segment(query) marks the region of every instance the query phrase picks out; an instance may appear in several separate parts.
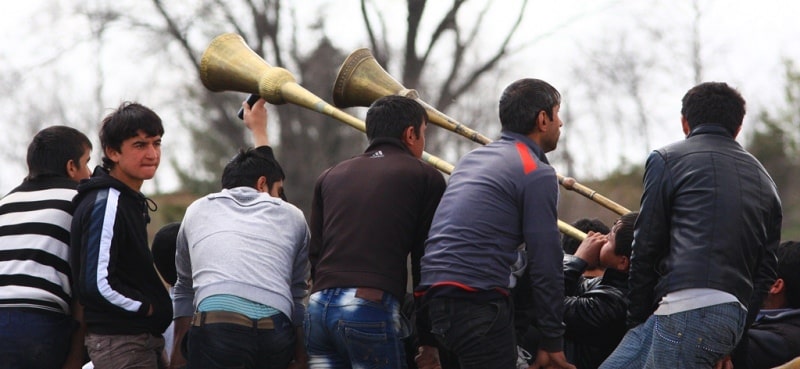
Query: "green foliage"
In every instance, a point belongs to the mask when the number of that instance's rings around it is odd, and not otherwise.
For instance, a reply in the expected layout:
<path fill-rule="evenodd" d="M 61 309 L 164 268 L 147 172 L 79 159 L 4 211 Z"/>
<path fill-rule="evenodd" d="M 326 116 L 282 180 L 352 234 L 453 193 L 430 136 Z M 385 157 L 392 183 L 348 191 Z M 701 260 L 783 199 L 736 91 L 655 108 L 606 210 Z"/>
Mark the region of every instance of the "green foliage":
<path fill-rule="evenodd" d="M 800 195 L 794 188 L 800 178 L 800 162 L 798 158 L 798 147 L 800 140 L 798 133 L 800 126 L 800 71 L 797 70 L 793 61 L 787 59 L 784 63 L 784 72 L 785 80 L 783 102 L 772 111 L 764 111 L 760 112 L 755 132 L 750 139 L 748 150 L 759 159 L 770 174 L 777 185 L 781 197 L 784 213 L 782 239 L 787 240 L 800 240 Z"/>

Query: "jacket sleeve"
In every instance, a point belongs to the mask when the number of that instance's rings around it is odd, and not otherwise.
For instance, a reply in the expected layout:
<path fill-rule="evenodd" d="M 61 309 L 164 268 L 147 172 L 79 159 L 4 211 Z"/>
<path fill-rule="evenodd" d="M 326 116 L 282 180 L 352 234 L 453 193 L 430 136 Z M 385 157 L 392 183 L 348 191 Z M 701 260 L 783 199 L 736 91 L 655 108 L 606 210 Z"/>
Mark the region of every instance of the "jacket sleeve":
<path fill-rule="evenodd" d="M 776 196 L 775 212 L 769 220 L 770 224 L 765 224 L 767 231 L 767 239 L 765 244 L 761 249 L 761 254 L 759 255 L 758 266 L 753 281 L 753 291 L 748 306 L 748 313 L 745 328 L 745 335 L 750 326 L 754 321 L 770 288 L 778 277 L 777 272 L 777 259 L 776 252 L 780 242 L 781 233 L 782 215 L 781 205 Z"/>
<path fill-rule="evenodd" d="M 192 269 L 186 233 L 191 227 L 189 222 L 191 217 L 185 216 L 181 224 L 176 241 L 176 254 L 175 258 L 177 277 L 176 283 L 173 290 L 173 302 L 174 318 L 189 317 L 193 315 L 194 309 L 194 295 L 192 275 Z"/>
<path fill-rule="evenodd" d="M 563 351 L 563 335 L 566 329 L 563 322 L 564 300 L 563 252 L 560 242 L 560 235 L 557 225 L 557 212 L 558 184 L 552 168 L 541 168 L 526 177 L 525 189 L 522 195 L 523 235 L 527 250 L 529 269 L 533 291 L 533 295 L 537 297 L 533 308 L 534 324 L 542 334 L 540 348 L 550 352 Z M 549 172 L 539 172 L 547 169 Z"/>
<path fill-rule="evenodd" d="M 304 301 L 308 294 L 308 281 L 310 274 L 308 256 L 310 237 L 310 232 L 301 215 L 302 231 L 299 240 L 299 244 L 293 265 L 292 272 L 291 289 L 294 305 L 292 320 L 295 326 L 302 327 L 304 316 L 305 318 L 305 308 Z"/>
<path fill-rule="evenodd" d="M 79 278 L 75 281 L 78 285 L 82 300 L 85 305 L 96 305 L 108 309 L 146 316 L 151 304 L 145 299 L 142 293 L 124 284 L 116 274 L 120 242 L 128 237 L 124 233 L 120 235 L 125 224 L 116 224 L 120 220 L 118 204 L 120 192 L 112 188 L 97 191 L 94 195 L 83 199 L 92 203 L 85 204 L 84 213 L 78 218 L 73 220 L 73 231 L 79 232 L 80 252 L 80 267 Z"/>
<path fill-rule="evenodd" d="M 668 251 L 669 243 L 669 223 L 671 204 L 670 198 L 673 186 L 663 158 L 659 152 L 655 151 L 650 154 L 646 162 L 640 213 L 635 225 L 631 259 L 629 282 L 630 291 L 628 296 L 630 303 L 627 316 L 627 326 L 633 327 L 642 323 L 650 316 L 655 309 L 656 303 L 654 290 L 659 278 L 657 270 L 659 264 Z"/>
<path fill-rule="evenodd" d="M 310 276 L 313 281 L 315 277 L 316 266 L 322 251 L 323 243 L 323 218 L 324 214 L 322 192 L 323 181 L 330 169 L 328 169 L 320 175 L 315 184 L 311 207 L 311 213 L 309 221 L 311 236 L 308 252 L 308 257 L 310 264 Z"/>
<path fill-rule="evenodd" d="M 416 231 L 411 249 L 412 287 L 415 288 L 419 285 L 420 279 L 420 261 L 424 253 L 425 242 L 427 238 L 435 212 L 446 187 L 446 184 L 442 175 L 435 170 L 431 170 L 426 177 L 426 181 L 425 192 L 422 196 L 419 221 L 417 224 Z"/>
<path fill-rule="evenodd" d="M 575 296 L 580 293 L 579 288 L 584 279 L 583 275 L 588 265 L 585 261 L 572 255 L 565 255 L 563 261 L 564 282 L 565 288 L 565 296 Z"/>
<path fill-rule="evenodd" d="M 420 221 L 415 239 L 411 251 L 411 269 L 412 285 L 414 289 L 419 285 L 421 278 L 421 259 L 424 254 L 425 242 L 429 232 L 433 217 L 446 187 L 446 183 L 442 175 L 435 171 L 430 171 L 431 175 L 427 179 L 426 192 L 422 200 L 422 208 L 420 216 Z M 436 339 L 430 331 L 430 320 L 428 316 L 427 311 L 422 305 L 422 297 L 414 295 L 414 310 L 417 312 L 414 321 L 419 345 L 436 346 Z"/>

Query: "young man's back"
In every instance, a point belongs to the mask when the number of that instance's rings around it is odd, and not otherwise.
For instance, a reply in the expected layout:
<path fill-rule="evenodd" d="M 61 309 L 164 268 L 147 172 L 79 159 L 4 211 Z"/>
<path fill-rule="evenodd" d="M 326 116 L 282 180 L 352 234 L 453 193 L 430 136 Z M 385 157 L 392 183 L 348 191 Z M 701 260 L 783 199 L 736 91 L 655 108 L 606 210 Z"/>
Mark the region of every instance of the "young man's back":
<path fill-rule="evenodd" d="M 21 184 L 0 200 L 0 343 L 0 362 L 9 367 L 61 367 L 68 358 L 73 365 L 82 364 L 83 352 L 81 344 L 70 347 L 70 337 L 75 329 L 74 319 L 79 319 L 79 309 L 73 309 L 70 282 L 71 269 L 69 264 L 70 226 L 73 210 L 72 200 L 75 195 L 78 181 L 90 177 L 88 165 L 91 143 L 85 135 L 72 128 L 64 126 L 51 126 L 38 132 L 28 147 L 27 159 L 29 174 Z M 82 332 L 77 332 L 73 339 L 82 339 Z"/>

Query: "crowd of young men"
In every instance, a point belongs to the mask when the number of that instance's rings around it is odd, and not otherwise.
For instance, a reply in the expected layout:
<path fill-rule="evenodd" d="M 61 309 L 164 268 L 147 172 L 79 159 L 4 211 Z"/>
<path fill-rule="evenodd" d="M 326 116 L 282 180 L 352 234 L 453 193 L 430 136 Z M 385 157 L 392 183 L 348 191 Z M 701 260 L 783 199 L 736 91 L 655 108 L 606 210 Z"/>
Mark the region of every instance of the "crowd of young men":
<path fill-rule="evenodd" d="M 691 88 L 682 99 L 681 122 L 686 139 L 653 151 L 647 159 L 640 210 L 621 217 L 606 234 L 591 231 L 572 255 L 564 255 L 557 222 L 558 182 L 546 154 L 557 147 L 562 125 L 560 92 L 543 80 L 525 78 L 508 85 L 499 100 L 501 138 L 462 157 L 448 180 L 422 160 L 428 119 L 425 109 L 413 99 L 392 95 L 375 100 L 366 114 L 368 145 L 364 153 L 332 166 L 318 177 L 309 221 L 283 194 L 285 176 L 268 143 L 264 101 L 243 105 L 245 125 L 253 132 L 255 147 L 241 150 L 222 171 L 222 191 L 199 198 L 157 243 L 167 251 L 150 252 L 146 228 L 155 204 L 141 193 L 142 183 L 154 177 L 161 158 L 162 121 L 155 112 L 138 103 L 124 103 L 104 119 L 99 133 L 104 162 L 90 174 L 88 160 L 92 146 L 87 137 L 68 127 L 54 126 L 38 132 L 28 150 L 29 176 L 0 202 L 0 319 L 0 361 L 14 367 L 81 367 L 85 351 L 95 368 L 447 368 L 539 368 L 762 367 L 775 365 L 800 355 L 796 340 L 798 310 L 797 243 L 780 243 L 782 209 L 775 185 L 762 165 L 735 141 L 743 121 L 746 101 L 726 83 L 706 82 Z M 166 348 L 163 334 L 174 318 L 174 344 Z M 172 297 L 158 274 L 175 285 Z"/>

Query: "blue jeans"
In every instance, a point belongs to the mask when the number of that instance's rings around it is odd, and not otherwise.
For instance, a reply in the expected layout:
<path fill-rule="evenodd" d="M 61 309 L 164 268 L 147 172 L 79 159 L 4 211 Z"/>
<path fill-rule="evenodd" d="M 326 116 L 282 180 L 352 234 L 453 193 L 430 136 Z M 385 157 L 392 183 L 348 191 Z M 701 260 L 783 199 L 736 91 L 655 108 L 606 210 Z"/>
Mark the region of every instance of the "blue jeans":
<path fill-rule="evenodd" d="M 282 314 L 277 314 L 272 317 L 274 324 L 274 329 L 260 329 L 227 323 L 206 324 L 201 326 L 192 326 L 188 332 L 187 347 L 187 368 L 232 368 L 285 369 L 294 358 L 296 338 L 295 328 L 289 318 Z"/>
<path fill-rule="evenodd" d="M 379 301 L 356 297 L 356 288 L 332 288 L 311 294 L 304 322 L 305 330 L 305 343 L 309 359 L 309 365 L 311 369 L 384 368 L 406 369 L 407 365 L 404 351 L 403 338 L 409 335 L 409 323 L 400 313 L 400 302 L 388 293 L 383 293 Z"/>
<path fill-rule="evenodd" d="M 29 310 L 13 308 L 1 308 L 0 313 L 0 365 L 4 368 L 60 368 L 67 356 L 70 346 L 71 333 L 78 326 L 71 317 L 63 314 L 44 312 L 40 313 Z"/>
<path fill-rule="evenodd" d="M 443 297 L 434 297 L 427 303 L 431 324 L 431 330 L 438 340 L 447 350 L 457 357 L 461 369 L 483 369 L 487 368 L 504 369 L 516 369 L 517 353 L 513 317 L 509 299 L 498 299 L 487 301 L 476 301 Z"/>
<path fill-rule="evenodd" d="M 646 322 L 628 331 L 616 349 L 601 365 L 600 369 L 623 368 L 674 368 L 678 369 L 711 368 L 723 357 L 733 351 L 743 332 L 747 312 L 736 303 L 725 303 L 669 315 L 651 315 Z"/>

